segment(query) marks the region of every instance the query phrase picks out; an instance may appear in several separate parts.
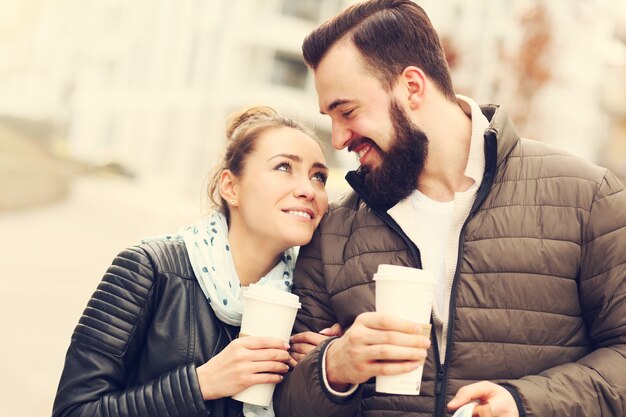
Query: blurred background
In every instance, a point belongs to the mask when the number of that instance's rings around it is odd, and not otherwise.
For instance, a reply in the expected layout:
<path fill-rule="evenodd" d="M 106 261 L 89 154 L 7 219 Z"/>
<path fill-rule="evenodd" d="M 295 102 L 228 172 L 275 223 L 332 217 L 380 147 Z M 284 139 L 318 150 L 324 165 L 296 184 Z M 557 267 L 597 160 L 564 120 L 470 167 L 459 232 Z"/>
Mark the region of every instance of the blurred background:
<path fill-rule="evenodd" d="M 0 348 L 0 415 L 16 417 L 49 415 L 70 335 L 88 299 L 116 252 L 144 237 L 174 231 L 203 213 L 205 176 L 222 151 L 225 119 L 234 111 L 251 104 L 268 104 L 313 126 L 328 145 L 327 158 L 332 170 L 328 190 L 333 197 L 347 188 L 342 176 L 357 165 L 355 157 L 330 147 L 330 121 L 320 116 L 311 74 L 300 59 L 301 39 L 315 26 L 354 1 L 331 0 L 0 0 L 0 320 L 4 336 Z M 620 0 L 537 0 L 425 1 L 416 1 L 426 9 L 442 38 L 457 91 L 483 103 L 501 103 L 510 113 L 521 135 L 554 144 L 612 170 L 624 181 L 626 175 L 626 2 Z"/>

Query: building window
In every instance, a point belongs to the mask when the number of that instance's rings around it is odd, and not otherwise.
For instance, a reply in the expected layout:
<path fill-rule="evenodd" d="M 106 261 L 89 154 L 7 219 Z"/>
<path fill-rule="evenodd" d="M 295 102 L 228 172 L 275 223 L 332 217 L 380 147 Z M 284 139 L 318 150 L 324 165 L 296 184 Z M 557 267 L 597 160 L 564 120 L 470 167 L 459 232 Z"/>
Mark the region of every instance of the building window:
<path fill-rule="evenodd" d="M 322 0 L 284 0 L 282 7 L 282 14 L 310 21 L 317 23 L 319 19 Z"/>
<path fill-rule="evenodd" d="M 274 57 L 271 79 L 272 84 L 282 85 L 303 90 L 305 88 L 307 73 L 307 68 L 300 56 L 279 51 L 276 51 Z"/>

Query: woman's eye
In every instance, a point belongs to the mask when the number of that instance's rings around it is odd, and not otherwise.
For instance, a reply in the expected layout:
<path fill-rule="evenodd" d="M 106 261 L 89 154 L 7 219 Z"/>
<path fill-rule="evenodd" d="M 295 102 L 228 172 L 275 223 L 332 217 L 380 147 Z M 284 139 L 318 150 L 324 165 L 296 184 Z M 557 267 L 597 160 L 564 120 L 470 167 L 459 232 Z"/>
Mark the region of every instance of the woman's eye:
<path fill-rule="evenodd" d="M 318 181 L 325 185 L 327 181 L 327 175 L 324 173 L 320 173 L 322 172 L 314 174 L 312 178 L 316 181 Z"/>
<path fill-rule="evenodd" d="M 284 171 L 284 172 L 288 172 L 291 170 L 291 166 L 289 163 L 285 162 L 278 164 L 275 168 L 275 170 Z"/>
<path fill-rule="evenodd" d="M 353 113 L 354 109 L 350 109 L 352 110 L 347 110 L 349 111 L 342 112 L 342 116 L 346 118 L 350 116 Z"/>

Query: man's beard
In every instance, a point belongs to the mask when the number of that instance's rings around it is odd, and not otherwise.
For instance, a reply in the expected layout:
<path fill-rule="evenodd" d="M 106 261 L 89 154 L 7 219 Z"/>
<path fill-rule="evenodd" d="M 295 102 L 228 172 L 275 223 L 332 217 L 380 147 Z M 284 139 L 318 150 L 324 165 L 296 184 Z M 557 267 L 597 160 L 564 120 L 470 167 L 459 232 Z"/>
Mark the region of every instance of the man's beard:
<path fill-rule="evenodd" d="M 428 152 L 428 138 L 424 132 L 411 122 L 406 113 L 395 100 L 391 100 L 389 111 L 393 127 L 393 131 L 389 149 L 385 152 L 377 146 L 377 150 L 381 153 L 382 162 L 378 166 L 372 169 L 362 165 L 361 170 L 367 190 L 370 203 L 376 206 L 390 207 L 408 196 L 416 189 L 419 177 L 423 170 Z"/>

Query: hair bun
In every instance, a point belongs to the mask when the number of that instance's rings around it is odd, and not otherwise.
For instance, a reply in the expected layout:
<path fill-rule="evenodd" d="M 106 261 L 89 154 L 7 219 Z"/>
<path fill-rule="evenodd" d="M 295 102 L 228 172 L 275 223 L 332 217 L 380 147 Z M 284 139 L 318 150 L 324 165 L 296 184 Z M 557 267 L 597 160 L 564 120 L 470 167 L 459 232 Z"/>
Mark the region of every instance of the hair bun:
<path fill-rule="evenodd" d="M 256 106 L 248 108 L 243 111 L 237 112 L 231 115 L 228 120 L 227 123 L 226 135 L 229 140 L 232 139 L 235 133 L 240 126 L 263 119 L 274 119 L 279 117 L 278 113 L 272 108 L 268 106 Z"/>

